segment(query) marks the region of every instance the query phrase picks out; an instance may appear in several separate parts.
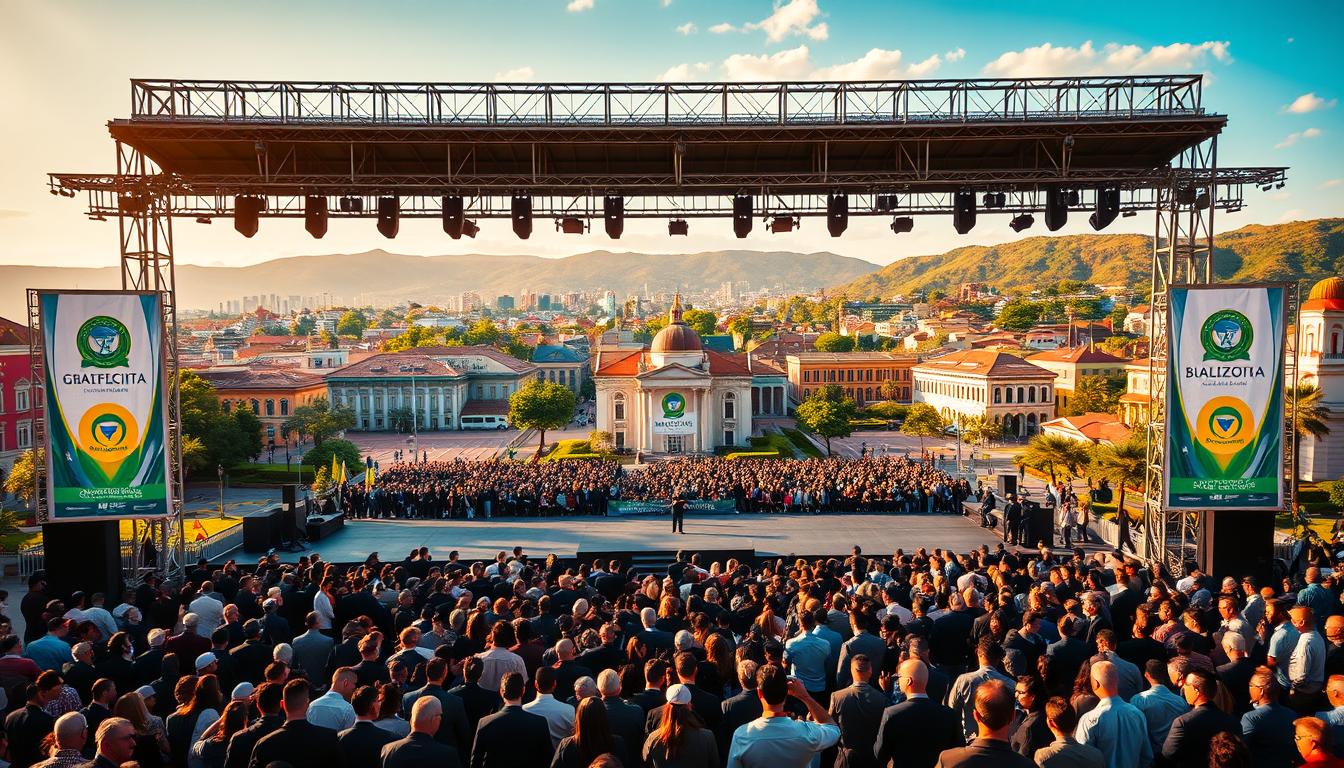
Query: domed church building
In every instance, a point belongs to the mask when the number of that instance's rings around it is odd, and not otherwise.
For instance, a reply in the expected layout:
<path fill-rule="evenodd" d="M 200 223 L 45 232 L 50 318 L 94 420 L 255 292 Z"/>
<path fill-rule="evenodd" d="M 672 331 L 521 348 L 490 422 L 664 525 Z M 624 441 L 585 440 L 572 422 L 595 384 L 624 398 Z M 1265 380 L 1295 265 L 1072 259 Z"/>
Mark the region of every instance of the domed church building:
<path fill-rule="evenodd" d="M 1300 307 L 1298 336 L 1300 347 L 1298 357 L 1298 383 L 1314 385 L 1322 390 L 1321 406 L 1329 411 L 1325 422 L 1331 433 L 1320 440 L 1304 433 L 1301 437 L 1298 461 L 1301 479 L 1311 481 L 1334 480 L 1344 476 L 1344 278 L 1330 277 L 1315 284 Z"/>
<path fill-rule="evenodd" d="M 612 433 L 616 446 L 649 454 L 708 454 L 721 446 L 745 446 L 752 432 L 753 374 L 748 357 L 705 349 L 698 334 L 684 322 L 679 294 L 671 307 L 669 324 L 658 332 L 647 348 L 599 351 L 595 360 L 596 420 L 598 429 Z"/>

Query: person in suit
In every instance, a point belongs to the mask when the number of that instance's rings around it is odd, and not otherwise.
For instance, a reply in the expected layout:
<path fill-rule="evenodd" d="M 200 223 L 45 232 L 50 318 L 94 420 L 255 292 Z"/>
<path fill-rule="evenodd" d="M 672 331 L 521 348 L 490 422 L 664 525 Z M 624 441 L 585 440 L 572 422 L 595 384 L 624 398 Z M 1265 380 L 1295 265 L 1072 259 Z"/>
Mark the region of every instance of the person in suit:
<path fill-rule="evenodd" d="M 421 696 L 411 710 L 411 733 L 405 738 L 389 743 L 382 748 L 381 768 L 450 768 L 461 764 L 458 752 L 451 746 L 438 741 L 434 735 L 440 728 L 439 720 L 442 716 L 442 706 L 440 700 L 433 696 Z"/>
<path fill-rule="evenodd" d="M 686 501 L 679 497 L 674 499 L 671 504 L 672 524 L 672 532 L 684 534 L 684 520 L 686 508 Z"/>
<path fill-rule="evenodd" d="M 1059 619 L 1058 628 L 1060 639 L 1047 647 L 1045 655 L 1048 660 L 1047 687 L 1052 695 L 1069 696 L 1075 679 L 1079 670 L 1092 652 L 1085 642 L 1076 636 L 1082 632 L 1082 620 L 1075 615 L 1067 614 Z"/>
<path fill-rule="evenodd" d="M 378 690 L 372 686 L 365 686 L 356 690 L 352 695 L 350 702 L 356 713 L 355 725 L 339 733 L 338 740 L 350 763 L 356 766 L 378 766 L 382 758 L 383 747 L 398 740 L 394 734 L 374 724 L 378 714 Z"/>
<path fill-rule="evenodd" d="M 286 720 L 281 727 L 259 740 L 253 750 L 249 764 L 250 768 L 265 768 L 274 761 L 284 762 L 295 768 L 344 768 L 346 761 L 335 731 L 309 723 L 306 719 L 311 689 L 305 680 L 292 680 L 285 684 L 282 694 L 282 707 Z"/>
<path fill-rule="evenodd" d="M 470 754 L 472 744 L 480 721 L 485 717 L 498 711 L 503 705 L 502 700 L 497 692 L 482 688 L 479 684 L 484 668 L 483 662 L 474 656 L 466 659 L 463 665 L 464 682 L 448 692 L 463 701 L 467 719 L 469 740 L 460 751 L 464 754 Z"/>
<path fill-rule="evenodd" d="M 1241 735 L 1240 723 L 1231 715 L 1225 713 L 1213 704 L 1217 684 L 1215 676 L 1204 670 L 1191 669 L 1182 680 L 1182 690 L 1185 700 L 1193 708 L 1173 721 L 1163 746 L 1162 753 L 1164 764 L 1176 768 L 1203 768 L 1207 763 L 1207 748 L 1213 736 L 1220 732 L 1227 732 L 1237 736 Z"/>
<path fill-rule="evenodd" d="M 248 768 L 253 749 L 258 741 L 281 727 L 285 719 L 281 712 L 283 685 L 265 682 L 256 687 L 253 696 L 253 701 L 260 715 L 247 728 L 234 734 L 230 739 L 226 752 L 224 768 Z"/>
<path fill-rule="evenodd" d="M 645 717 L 644 711 L 637 705 L 623 701 L 620 697 L 621 684 L 618 672 L 606 668 L 598 676 L 596 681 L 603 706 L 606 711 L 610 732 L 623 741 L 628 754 L 636 754 L 643 744 Z"/>
<path fill-rule="evenodd" d="M 500 693 L 504 705 L 501 710 L 482 719 L 478 727 L 470 759 L 470 768 L 529 768 L 540 765 L 549 765 L 554 754 L 547 719 L 522 710 L 522 700 L 525 690 L 525 679 L 518 672 L 508 672 L 501 678 Z"/>
<path fill-rule="evenodd" d="M 464 699 L 451 694 L 443 687 L 448 674 L 448 663 L 444 658 L 435 657 L 424 664 L 427 681 L 424 686 L 405 695 L 402 706 L 409 720 L 416 701 L 425 696 L 430 696 L 439 700 L 441 707 L 441 713 L 439 717 L 439 729 L 434 735 L 439 742 L 453 746 L 459 755 L 470 755 L 472 733 Z"/>
<path fill-rule="evenodd" d="M 940 753 L 936 764 L 942 768 L 1036 768 L 1036 764 L 1031 760 L 1013 751 L 1009 742 L 1010 731 L 1015 717 L 1012 688 L 1000 680 L 987 680 L 976 688 L 973 706 L 973 713 L 977 728 L 977 737 L 967 746 L 948 749 Z"/>
<path fill-rule="evenodd" d="M 244 642 L 228 652 L 228 657 L 232 659 L 236 673 L 240 679 L 247 681 L 263 680 L 265 668 L 273 661 L 273 647 L 262 640 L 262 625 L 259 620 L 249 619 L 243 625 Z M 306 674 L 313 675 L 311 670 Z"/>
<path fill-rule="evenodd" d="M 631 702 L 641 708 L 646 714 L 665 703 L 664 689 L 667 682 L 667 676 L 668 670 L 666 662 L 656 658 L 647 660 L 644 665 L 645 689 L 631 696 Z"/>
<path fill-rule="evenodd" d="M 874 742 L 873 750 L 877 765 L 883 768 L 898 766 L 913 768 L 931 768 L 936 764 L 941 753 L 964 744 L 960 720 L 955 711 L 932 699 L 927 695 L 928 666 L 916 657 L 901 663 L 897 670 L 896 685 L 905 698 L 903 702 L 884 708 Z"/>
<path fill-rule="evenodd" d="M 1234 702 L 1233 714 L 1240 716 L 1250 711 L 1253 701 L 1255 692 L 1250 689 L 1251 680 L 1256 670 L 1256 666 L 1247 656 L 1245 637 L 1236 632 L 1229 632 L 1224 634 L 1221 640 L 1223 650 L 1229 661 L 1217 667 L 1216 672 L 1219 679 L 1230 694 Z"/>
<path fill-rule="evenodd" d="M 876 620 L 869 615 L 856 610 L 849 614 L 853 636 L 842 644 L 841 650 L 836 669 L 836 687 L 841 688 L 849 686 L 853 681 L 851 675 L 851 661 L 853 657 L 862 654 L 868 658 L 871 667 L 880 669 L 886 650 L 886 643 L 875 634 Z"/>
<path fill-rule="evenodd" d="M 64 684 L 60 674 L 49 670 L 38 677 L 37 682 L 26 686 L 27 701 L 25 705 L 8 714 L 4 723 L 9 748 L 8 757 L 13 768 L 26 768 L 46 758 L 41 747 L 42 739 L 53 730 L 55 719 L 44 710 L 45 706 L 58 697 Z"/>
<path fill-rule="evenodd" d="M 1062 697 L 1054 697 L 1046 702 L 1044 716 L 1049 729 L 1055 740 L 1048 745 L 1034 751 L 1034 759 L 1039 768 L 1103 768 L 1107 765 L 1105 756 L 1094 746 L 1079 743 L 1072 736 L 1077 724 L 1077 715 L 1070 703 Z"/>
<path fill-rule="evenodd" d="M 1277 702 L 1281 693 L 1272 671 L 1267 666 L 1256 667 L 1248 682 L 1253 708 L 1241 717 L 1241 731 L 1246 746 L 1256 760 L 1256 765 L 1265 768 L 1290 768 L 1297 763 L 1298 752 L 1293 739 L 1295 712 Z M 1225 643 L 1229 637 L 1239 637 L 1239 635 L 1229 635 L 1224 638 Z"/>
<path fill-rule="evenodd" d="M 835 692 L 830 698 L 829 713 L 842 732 L 834 765 L 837 768 L 877 768 L 878 764 L 871 746 L 875 741 L 887 702 L 886 697 L 869 683 L 872 673 L 872 667 L 867 655 L 857 654 L 851 660 L 851 685 Z"/>
<path fill-rule="evenodd" d="M 722 701 L 721 706 L 722 717 L 716 734 L 718 741 L 718 750 L 721 755 L 727 755 L 733 734 L 739 727 L 760 717 L 763 710 L 756 688 L 756 674 L 759 666 L 755 661 L 744 659 L 737 663 L 736 670 L 738 681 L 742 689 L 739 693 Z"/>
<path fill-rule="evenodd" d="M 294 663 L 309 679 L 325 679 L 326 665 L 335 644 L 334 640 L 320 631 L 320 618 L 316 611 L 308 612 L 305 621 L 306 631 L 294 639 L 291 644 L 294 651 Z"/>

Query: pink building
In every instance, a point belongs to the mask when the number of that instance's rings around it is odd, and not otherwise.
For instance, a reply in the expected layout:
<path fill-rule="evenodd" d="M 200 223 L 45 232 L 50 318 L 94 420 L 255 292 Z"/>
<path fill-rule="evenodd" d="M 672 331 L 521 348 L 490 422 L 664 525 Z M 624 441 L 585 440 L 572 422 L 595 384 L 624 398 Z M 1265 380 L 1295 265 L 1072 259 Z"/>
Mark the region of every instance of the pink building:
<path fill-rule="evenodd" d="M 22 451 L 33 446 L 33 427 L 31 409 L 34 395 L 40 392 L 40 385 L 35 386 L 30 381 L 29 346 L 28 326 L 0 317 L 0 469 L 7 473 L 14 461 Z"/>

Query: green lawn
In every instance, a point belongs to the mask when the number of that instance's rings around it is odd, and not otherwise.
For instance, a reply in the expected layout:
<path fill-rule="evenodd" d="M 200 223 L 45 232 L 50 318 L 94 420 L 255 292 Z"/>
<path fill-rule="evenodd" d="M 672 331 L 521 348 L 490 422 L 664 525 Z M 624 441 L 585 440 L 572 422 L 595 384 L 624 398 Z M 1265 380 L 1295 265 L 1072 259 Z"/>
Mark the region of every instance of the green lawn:
<path fill-rule="evenodd" d="M 782 430 L 784 435 L 788 438 L 798 451 L 811 458 L 819 458 L 823 455 L 821 451 L 797 429 L 786 428 Z"/>

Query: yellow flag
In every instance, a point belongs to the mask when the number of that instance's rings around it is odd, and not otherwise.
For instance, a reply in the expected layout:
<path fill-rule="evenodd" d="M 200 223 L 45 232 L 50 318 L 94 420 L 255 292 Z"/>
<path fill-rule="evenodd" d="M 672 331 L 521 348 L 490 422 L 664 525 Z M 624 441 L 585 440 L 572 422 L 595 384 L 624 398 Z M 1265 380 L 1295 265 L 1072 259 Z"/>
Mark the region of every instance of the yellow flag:
<path fill-rule="evenodd" d="M 348 482 L 348 478 L 346 466 L 344 463 L 341 463 L 340 468 L 339 478 L 339 482 L 343 485 Z"/>
<path fill-rule="evenodd" d="M 331 468 L 330 473 L 332 478 L 337 478 L 339 473 L 337 458 L 333 452 Z"/>

